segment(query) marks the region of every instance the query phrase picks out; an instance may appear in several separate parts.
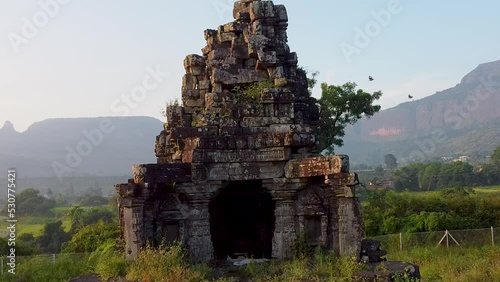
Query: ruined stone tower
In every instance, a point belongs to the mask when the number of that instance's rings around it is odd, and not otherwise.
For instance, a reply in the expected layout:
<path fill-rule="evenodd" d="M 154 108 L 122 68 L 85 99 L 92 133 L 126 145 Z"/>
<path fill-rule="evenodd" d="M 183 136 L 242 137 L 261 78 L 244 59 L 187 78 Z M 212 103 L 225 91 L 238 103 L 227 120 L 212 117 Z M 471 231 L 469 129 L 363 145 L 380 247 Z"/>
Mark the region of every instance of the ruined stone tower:
<path fill-rule="evenodd" d="M 167 122 L 156 140 L 155 152 L 158 159 L 157 164 L 134 165 L 133 170 L 134 177 L 126 184 L 118 184 L 120 219 L 128 257 L 133 259 L 146 243 L 179 240 L 185 244 L 192 259 L 199 261 L 243 255 L 255 257 L 286 258 L 292 255 L 294 241 L 300 233 L 306 234 L 310 245 L 319 245 L 343 254 L 358 254 L 363 231 L 358 201 L 354 196 L 357 175 L 349 172 L 348 156 L 321 156 L 314 151 L 317 144 L 314 132 L 319 116 L 316 101 L 308 92 L 306 73 L 297 66 L 297 53 L 291 52 L 287 42 L 287 11 L 283 5 L 274 5 L 272 1 L 235 1 L 234 12 L 235 21 L 204 32 L 207 46 L 202 49 L 203 55 L 188 55 L 184 61 L 185 71 L 182 86 L 182 105 L 170 105 L 167 109 Z"/>

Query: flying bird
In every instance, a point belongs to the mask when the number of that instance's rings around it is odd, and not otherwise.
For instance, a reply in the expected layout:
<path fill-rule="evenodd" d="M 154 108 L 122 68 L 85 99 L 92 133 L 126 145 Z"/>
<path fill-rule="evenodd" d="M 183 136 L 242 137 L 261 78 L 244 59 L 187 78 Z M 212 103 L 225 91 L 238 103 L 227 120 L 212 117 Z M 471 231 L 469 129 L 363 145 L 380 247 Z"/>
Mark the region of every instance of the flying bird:
<path fill-rule="evenodd" d="M 373 81 L 375 79 L 371 76 L 369 76 L 369 81 Z"/>
<path fill-rule="evenodd" d="M 413 96 L 409 95 L 408 96 L 409 99 L 413 99 Z"/>

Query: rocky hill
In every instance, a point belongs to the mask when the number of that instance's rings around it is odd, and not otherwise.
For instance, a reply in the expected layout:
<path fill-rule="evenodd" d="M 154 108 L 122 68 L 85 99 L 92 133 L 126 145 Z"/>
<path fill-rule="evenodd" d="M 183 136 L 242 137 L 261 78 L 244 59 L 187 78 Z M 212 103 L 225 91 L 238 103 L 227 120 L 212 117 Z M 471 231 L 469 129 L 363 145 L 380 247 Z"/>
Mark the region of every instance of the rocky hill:
<path fill-rule="evenodd" d="M 19 177 L 40 177 L 96 175 L 130 175 L 132 164 L 157 162 L 154 153 L 154 141 L 156 137 L 163 128 L 162 121 L 149 117 L 110 117 L 108 118 L 74 118 L 50 119 L 35 123 L 24 132 L 20 133 L 15 131 L 12 123 L 8 122 L 0 129 L 0 168 L 3 172 L 12 167 L 18 169 Z"/>
<path fill-rule="evenodd" d="M 410 101 L 380 112 L 370 119 L 364 119 L 347 131 L 344 148 L 339 148 L 336 152 L 349 154 L 354 162 L 378 163 L 382 161 L 385 154 L 394 153 L 398 159 L 414 160 L 439 158 L 444 156 L 471 155 L 488 155 L 500 142 L 500 61 L 487 63 L 482 64 L 464 77 L 461 82 L 454 87 L 416 101 Z"/>

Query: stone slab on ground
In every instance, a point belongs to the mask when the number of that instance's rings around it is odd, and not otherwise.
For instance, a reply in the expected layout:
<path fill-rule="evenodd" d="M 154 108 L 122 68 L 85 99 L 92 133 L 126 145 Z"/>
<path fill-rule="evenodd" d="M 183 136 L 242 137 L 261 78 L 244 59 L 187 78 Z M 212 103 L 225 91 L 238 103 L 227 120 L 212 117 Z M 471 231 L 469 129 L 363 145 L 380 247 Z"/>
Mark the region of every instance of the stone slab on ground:
<path fill-rule="evenodd" d="M 374 282 L 386 282 L 398 281 L 396 277 L 407 277 L 416 281 L 421 278 L 418 265 L 413 264 L 409 263 L 400 261 L 384 261 L 386 262 L 369 263 L 365 265 L 365 270 L 359 272 L 353 275 L 353 281 Z"/>

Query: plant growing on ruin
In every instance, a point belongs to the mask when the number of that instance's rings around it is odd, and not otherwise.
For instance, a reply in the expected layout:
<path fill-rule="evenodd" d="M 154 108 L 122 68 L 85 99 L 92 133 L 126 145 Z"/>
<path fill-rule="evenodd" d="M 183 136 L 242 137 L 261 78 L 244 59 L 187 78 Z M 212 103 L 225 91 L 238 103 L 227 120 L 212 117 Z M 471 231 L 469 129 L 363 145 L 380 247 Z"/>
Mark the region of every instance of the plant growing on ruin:
<path fill-rule="evenodd" d="M 194 127 L 200 127 L 204 125 L 205 125 L 205 118 L 204 120 L 203 115 L 198 114 L 194 114 L 192 115 L 191 126 Z"/>
<path fill-rule="evenodd" d="M 165 108 L 160 111 L 162 112 L 159 112 L 163 115 L 161 116 L 168 117 L 168 111 L 173 108 L 176 107 L 178 107 L 180 104 L 178 100 L 179 99 L 174 99 L 176 100 L 170 100 L 165 103 Z"/>
<path fill-rule="evenodd" d="M 294 257 L 298 258 L 302 257 L 306 257 L 311 255 L 313 253 L 314 249 L 309 243 L 309 241 L 308 234 L 304 231 L 300 232 L 299 231 L 295 239 L 293 247 L 294 253 Z"/>
<path fill-rule="evenodd" d="M 244 87 L 240 86 L 236 86 L 232 89 L 235 94 L 236 102 L 255 102 L 260 100 L 262 94 L 265 89 L 270 88 L 275 88 L 275 83 L 271 80 L 264 80 L 266 81 L 255 82 L 248 85 Z"/>
<path fill-rule="evenodd" d="M 304 67 L 298 67 L 297 69 L 297 73 L 300 75 L 305 75 L 307 78 L 307 86 L 310 94 L 312 95 L 312 89 L 316 86 L 317 82 L 317 76 L 319 75 L 319 71 L 310 72 Z"/>

